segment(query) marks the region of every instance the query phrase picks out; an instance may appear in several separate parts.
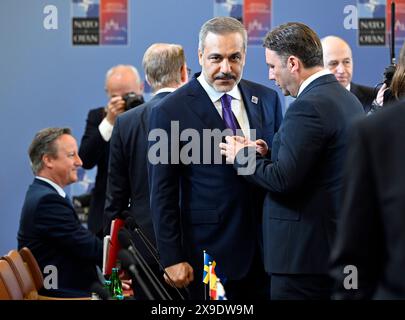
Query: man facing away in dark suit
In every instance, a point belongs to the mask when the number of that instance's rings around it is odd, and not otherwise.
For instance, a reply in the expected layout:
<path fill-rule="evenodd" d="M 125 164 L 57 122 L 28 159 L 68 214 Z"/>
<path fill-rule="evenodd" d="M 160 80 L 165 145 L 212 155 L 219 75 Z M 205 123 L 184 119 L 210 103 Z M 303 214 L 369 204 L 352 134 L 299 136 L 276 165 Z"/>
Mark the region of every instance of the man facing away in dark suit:
<path fill-rule="evenodd" d="M 352 51 L 347 42 L 340 38 L 335 36 L 328 36 L 321 39 L 321 41 L 323 50 L 324 66 L 332 72 L 341 85 L 354 94 L 359 99 L 363 106 L 365 112 L 366 114 L 370 110 L 372 103 L 375 98 L 377 93 L 373 88 L 357 84 L 352 82 L 353 70 L 353 62 Z"/>
<path fill-rule="evenodd" d="M 52 278 L 40 293 L 48 296 L 71 297 L 90 296 L 93 282 L 98 281 L 96 265 L 101 265 L 102 259 L 102 241 L 82 226 L 72 205 L 62 188 L 77 181 L 77 169 L 83 164 L 78 154 L 76 141 L 68 128 L 47 128 L 38 132 L 31 144 L 29 150 L 31 165 L 35 178 L 27 192 L 22 210 L 18 235 L 18 248 L 27 247 L 31 250 L 43 272 L 45 268 L 56 268 L 56 279 Z M 52 275 L 44 273 L 44 279 Z"/>
<path fill-rule="evenodd" d="M 341 219 L 338 225 L 336 240 L 331 258 L 332 274 L 336 281 L 335 299 L 405 299 L 405 280 L 404 276 L 405 264 L 405 168 L 404 164 L 405 152 L 405 133 L 403 129 L 405 125 L 405 116 L 404 101 L 401 101 L 368 117 L 355 125 L 350 136 L 348 153 L 345 170 L 342 202 Z"/>
<path fill-rule="evenodd" d="M 342 168 L 347 142 L 346 131 L 353 119 L 364 114 L 360 101 L 340 85 L 332 74 L 323 68 L 322 49 L 320 40 L 313 30 L 301 23 L 288 23 L 279 26 L 267 34 L 264 41 L 266 61 L 269 67 L 269 80 L 275 80 L 285 95 L 290 95 L 297 98 L 288 108 L 279 131 L 274 138 L 271 159 L 264 157 L 258 153 L 251 152 L 244 158 L 245 152 L 255 144 L 240 137 L 226 137 L 227 142 L 220 145 L 229 162 L 234 162 L 235 169 L 248 165 L 252 165 L 254 174 L 245 176 L 248 180 L 266 189 L 267 193 L 264 204 L 263 231 L 266 270 L 271 274 L 271 299 L 329 299 L 332 289 L 332 280 L 328 275 L 328 260 L 335 233 L 340 191 L 342 186 Z M 260 150 L 263 155 L 266 150 Z"/>
<path fill-rule="evenodd" d="M 264 86 L 241 79 L 246 56 L 247 40 L 246 30 L 238 20 L 227 17 L 217 17 L 208 21 L 202 26 L 199 36 L 199 62 L 202 67 L 202 72 L 185 85 L 169 95 L 152 110 L 149 135 L 150 147 L 148 156 L 152 215 L 161 261 L 177 287 L 188 286 L 192 299 L 204 299 L 203 272 L 203 249 L 216 260 L 216 271 L 225 282 L 227 299 L 242 299 L 248 297 L 254 299 L 265 298 L 268 280 L 263 267 L 261 247 L 262 241 L 260 228 L 262 200 L 260 191 L 249 184 L 234 172 L 232 166 L 226 164 L 219 151 L 218 144 L 222 139 L 224 132 L 232 132 L 238 128 L 240 133 L 250 137 L 256 130 L 256 136 L 271 144 L 274 133 L 278 130 L 282 117 L 280 102 L 276 92 Z M 167 133 L 167 140 L 156 138 L 162 131 Z M 155 153 L 168 160 L 154 161 Z"/>
<path fill-rule="evenodd" d="M 110 138 L 116 118 L 120 114 L 126 111 L 126 104 L 123 97 L 129 93 L 135 93 L 137 99 L 133 98 L 134 105 L 143 103 L 143 84 L 136 68 L 130 65 L 118 65 L 107 71 L 105 83 L 105 89 L 109 99 L 108 106 L 90 110 L 87 118 L 85 131 L 80 144 L 79 154 L 83 162 L 83 169 L 91 169 L 97 165 L 97 174 L 95 182 L 95 186 L 92 192 L 88 221 L 88 229 L 101 238 L 103 234 L 103 219 L 106 189 Z"/>
<path fill-rule="evenodd" d="M 109 234 L 111 221 L 127 209 L 153 245 L 155 243 L 155 237 L 150 210 L 147 165 L 147 159 L 149 124 L 149 120 L 151 109 L 166 96 L 188 81 L 188 72 L 183 48 L 179 45 L 162 43 L 157 43 L 149 47 L 144 54 L 143 63 L 146 79 L 152 88 L 154 95 L 151 100 L 118 116 L 115 122 L 110 143 L 110 152 L 104 229 L 105 234 Z M 159 266 L 137 236 L 133 242 L 154 271 L 160 274 L 161 280 L 163 272 L 159 272 Z M 135 293 L 138 299 L 146 298 L 141 288 L 135 288 Z"/>

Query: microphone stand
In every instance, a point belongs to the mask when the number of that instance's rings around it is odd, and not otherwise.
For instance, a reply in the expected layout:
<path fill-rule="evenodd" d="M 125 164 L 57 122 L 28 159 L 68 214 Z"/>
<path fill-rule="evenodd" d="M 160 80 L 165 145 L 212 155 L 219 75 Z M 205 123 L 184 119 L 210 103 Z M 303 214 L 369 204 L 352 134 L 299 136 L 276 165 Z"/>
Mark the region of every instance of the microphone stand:
<path fill-rule="evenodd" d="M 175 290 L 178 294 L 182 300 L 186 300 L 179 290 L 175 285 L 173 281 L 166 271 L 162 264 L 161 263 L 158 256 L 158 252 L 154 246 L 141 229 L 135 222 L 135 221 L 132 217 L 128 217 L 126 221 L 126 222 L 130 219 L 134 222 L 134 228 L 133 228 L 138 235 L 141 240 L 161 269 L 166 276 L 171 285 Z M 187 290 L 186 288 L 183 289 Z"/>
<path fill-rule="evenodd" d="M 172 298 L 157 278 L 135 246 L 132 240 L 131 239 L 131 233 L 125 228 L 120 229 L 125 231 L 124 232 L 128 235 L 128 241 L 130 242 L 130 246 L 128 246 L 128 250 L 133 256 L 136 262 L 137 262 L 144 272 L 148 279 L 151 283 L 156 291 L 159 295 L 161 299 L 165 300 L 170 299 L 168 300 L 173 300 Z"/>
<path fill-rule="evenodd" d="M 123 261 L 128 261 L 128 265 L 125 266 L 127 268 L 124 268 L 130 271 L 132 281 L 137 281 L 145 293 L 149 300 L 155 300 L 154 296 L 153 296 L 143 280 L 139 273 L 139 271 L 136 265 L 136 264 L 130 262 L 132 253 L 130 254 L 128 250 L 122 248 L 118 255 L 122 262 Z M 125 263 L 123 263 L 123 267 L 124 267 Z"/>

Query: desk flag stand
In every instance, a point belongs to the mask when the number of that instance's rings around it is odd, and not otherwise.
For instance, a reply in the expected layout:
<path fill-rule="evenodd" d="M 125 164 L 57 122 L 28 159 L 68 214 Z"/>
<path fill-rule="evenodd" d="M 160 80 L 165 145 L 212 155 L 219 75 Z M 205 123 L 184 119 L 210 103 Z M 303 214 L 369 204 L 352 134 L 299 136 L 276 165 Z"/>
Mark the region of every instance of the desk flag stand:
<path fill-rule="evenodd" d="M 216 265 L 216 261 L 203 249 L 204 259 L 203 279 L 204 287 L 204 300 L 226 300 L 224 288 L 220 280 L 217 276 L 215 270 Z M 208 295 L 206 294 L 208 290 Z"/>

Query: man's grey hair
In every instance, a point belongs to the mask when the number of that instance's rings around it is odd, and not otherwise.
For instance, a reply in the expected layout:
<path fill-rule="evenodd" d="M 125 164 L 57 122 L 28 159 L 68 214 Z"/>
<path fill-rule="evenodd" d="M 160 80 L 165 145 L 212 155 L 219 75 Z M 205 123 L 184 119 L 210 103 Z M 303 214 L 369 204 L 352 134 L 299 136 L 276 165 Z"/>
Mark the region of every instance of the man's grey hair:
<path fill-rule="evenodd" d="M 171 86 L 175 84 L 181 84 L 181 69 L 185 64 L 185 56 L 183 47 L 177 44 L 157 43 L 150 46 L 146 51 L 144 55 L 142 64 L 145 72 L 146 78 L 152 88 L 153 92 L 165 87 Z"/>
<path fill-rule="evenodd" d="M 203 52 L 205 40 L 209 32 L 219 35 L 224 35 L 232 33 L 240 33 L 243 39 L 243 48 L 246 53 L 247 47 L 247 32 L 245 28 L 241 22 L 234 18 L 230 17 L 216 17 L 211 19 L 204 23 L 200 30 L 199 37 L 199 43 L 198 47 L 201 52 Z"/>
<path fill-rule="evenodd" d="M 117 70 L 124 68 L 128 68 L 127 69 L 132 71 L 135 77 L 138 84 L 140 84 L 141 80 L 138 70 L 133 66 L 131 65 L 125 65 L 121 64 L 111 67 L 107 72 L 105 78 L 105 88 L 107 88 L 107 85 L 109 78 L 117 72 Z"/>
<path fill-rule="evenodd" d="M 57 157 L 57 147 L 55 141 L 61 136 L 65 134 L 71 135 L 71 128 L 46 128 L 39 131 L 35 136 L 29 147 L 28 152 L 31 164 L 32 171 L 36 175 L 41 171 L 43 167 L 43 163 L 42 159 L 44 155 L 49 155 L 53 157 Z"/>

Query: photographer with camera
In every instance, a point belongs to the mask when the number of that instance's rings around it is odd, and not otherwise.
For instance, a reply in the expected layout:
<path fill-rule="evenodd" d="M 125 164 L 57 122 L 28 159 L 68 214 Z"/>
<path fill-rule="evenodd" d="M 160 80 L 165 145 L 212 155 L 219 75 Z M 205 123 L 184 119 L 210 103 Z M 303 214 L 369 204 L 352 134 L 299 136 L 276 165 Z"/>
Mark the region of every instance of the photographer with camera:
<path fill-rule="evenodd" d="M 105 83 L 105 89 L 109 100 L 107 106 L 90 110 L 88 114 L 85 131 L 80 144 L 79 154 L 83 162 L 83 169 L 91 169 L 97 165 L 97 174 L 94 188 L 92 191 L 88 221 L 88 227 L 93 233 L 102 238 L 103 234 L 103 218 L 107 179 L 108 162 L 110 141 L 115 121 L 118 115 L 143 103 L 143 83 L 136 68 L 130 65 L 117 65 L 107 71 Z"/>
<path fill-rule="evenodd" d="M 392 103 L 401 99 L 405 97 L 405 42 L 401 49 L 397 65 L 391 65 L 387 67 L 384 73 L 384 82 L 382 86 L 379 90 L 376 98 L 373 103 L 373 107 L 372 112 L 382 107 Z"/>

